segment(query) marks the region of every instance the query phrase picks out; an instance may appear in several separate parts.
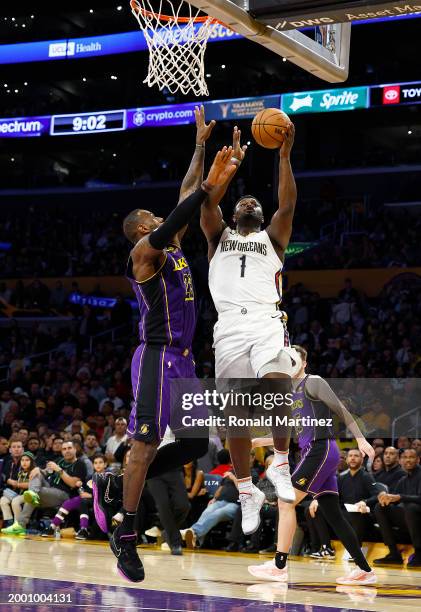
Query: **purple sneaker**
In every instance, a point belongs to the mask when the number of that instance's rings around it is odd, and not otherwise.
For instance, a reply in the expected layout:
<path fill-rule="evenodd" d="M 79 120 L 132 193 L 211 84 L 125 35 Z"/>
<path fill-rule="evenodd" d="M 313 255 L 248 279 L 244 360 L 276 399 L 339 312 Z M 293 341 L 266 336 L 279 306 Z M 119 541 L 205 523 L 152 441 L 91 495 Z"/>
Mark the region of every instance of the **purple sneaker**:
<path fill-rule="evenodd" d="M 107 472 L 105 473 L 95 473 L 92 478 L 92 482 L 94 507 L 94 512 L 96 521 L 101 530 L 105 533 L 111 532 L 111 524 L 108 518 L 109 514 L 107 511 L 107 507 L 114 501 L 112 497 L 110 497 L 110 488 L 113 475 Z"/>

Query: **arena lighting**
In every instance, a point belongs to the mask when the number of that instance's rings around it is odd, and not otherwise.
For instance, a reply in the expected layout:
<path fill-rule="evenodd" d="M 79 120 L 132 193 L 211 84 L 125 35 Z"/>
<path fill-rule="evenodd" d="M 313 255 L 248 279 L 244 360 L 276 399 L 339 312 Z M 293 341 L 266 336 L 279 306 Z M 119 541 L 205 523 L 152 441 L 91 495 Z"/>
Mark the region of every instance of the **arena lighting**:
<path fill-rule="evenodd" d="M 408 135 L 410 135 L 412 134 L 412 130 L 408 130 L 407 134 L 408 132 Z"/>
<path fill-rule="evenodd" d="M 87 80 L 86 76 L 85 78 L 84 76 L 82 79 L 83 82 L 86 82 Z"/>
<path fill-rule="evenodd" d="M 123 7 L 120 5 L 118 5 L 117 8 L 118 11 L 121 11 Z"/>
<path fill-rule="evenodd" d="M 25 81 L 24 84 L 24 86 L 28 86 L 28 82 Z"/>

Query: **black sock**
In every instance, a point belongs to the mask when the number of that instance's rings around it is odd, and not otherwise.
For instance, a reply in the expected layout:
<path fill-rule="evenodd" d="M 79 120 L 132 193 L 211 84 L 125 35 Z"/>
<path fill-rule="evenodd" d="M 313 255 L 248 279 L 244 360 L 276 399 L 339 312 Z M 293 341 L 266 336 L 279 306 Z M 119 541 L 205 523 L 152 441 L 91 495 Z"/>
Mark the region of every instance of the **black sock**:
<path fill-rule="evenodd" d="M 278 569 L 284 569 L 286 565 L 288 556 L 288 553 L 278 552 L 276 552 L 275 560 L 275 564 Z"/>
<path fill-rule="evenodd" d="M 350 554 L 360 569 L 367 572 L 372 571 L 362 552 L 355 532 L 344 516 L 339 505 L 339 499 L 337 495 L 333 494 L 327 494 L 319 497 L 318 502 L 323 514 L 327 521 L 333 528 L 337 536 L 344 545 L 346 549 Z"/>
<path fill-rule="evenodd" d="M 134 527 L 134 523 L 136 516 L 137 512 L 130 512 L 123 509 L 123 520 L 119 529 L 119 535 L 130 534 L 135 533 Z"/>

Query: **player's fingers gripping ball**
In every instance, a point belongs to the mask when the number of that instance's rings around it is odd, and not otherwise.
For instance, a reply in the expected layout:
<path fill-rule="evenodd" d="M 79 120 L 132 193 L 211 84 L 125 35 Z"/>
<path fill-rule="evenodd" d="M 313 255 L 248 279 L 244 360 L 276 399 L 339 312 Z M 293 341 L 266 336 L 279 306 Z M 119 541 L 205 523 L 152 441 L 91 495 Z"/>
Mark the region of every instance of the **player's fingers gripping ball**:
<path fill-rule="evenodd" d="M 287 130 L 291 124 L 291 121 L 287 114 L 276 108 L 270 108 L 260 111 L 254 118 L 252 124 L 252 133 L 253 137 L 258 144 L 265 148 L 272 149 L 276 149 L 281 147 L 284 141 Z"/>

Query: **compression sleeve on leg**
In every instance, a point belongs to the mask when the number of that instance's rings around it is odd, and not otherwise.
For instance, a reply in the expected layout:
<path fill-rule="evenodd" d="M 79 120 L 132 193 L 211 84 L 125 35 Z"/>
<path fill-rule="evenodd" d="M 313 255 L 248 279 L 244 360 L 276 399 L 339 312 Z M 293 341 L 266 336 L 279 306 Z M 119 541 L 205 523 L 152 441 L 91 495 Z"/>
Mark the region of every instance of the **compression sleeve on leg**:
<path fill-rule="evenodd" d="M 367 572 L 372 571 L 364 555 L 361 550 L 356 533 L 344 516 L 340 507 L 338 495 L 332 494 L 327 494 L 318 497 L 319 508 L 322 512 L 327 521 L 332 527 L 340 541 L 341 541 L 356 563 L 361 569 Z"/>
<path fill-rule="evenodd" d="M 172 237 L 186 225 L 190 221 L 194 214 L 200 207 L 205 200 L 209 192 L 209 188 L 204 181 L 203 185 L 184 200 L 173 210 L 165 221 L 155 230 L 148 237 L 150 245 L 157 250 L 161 250 L 165 248 Z"/>

